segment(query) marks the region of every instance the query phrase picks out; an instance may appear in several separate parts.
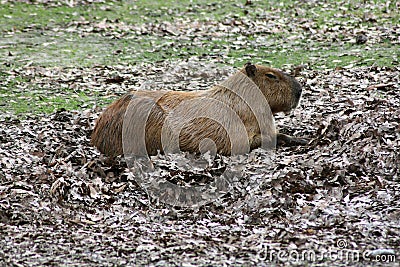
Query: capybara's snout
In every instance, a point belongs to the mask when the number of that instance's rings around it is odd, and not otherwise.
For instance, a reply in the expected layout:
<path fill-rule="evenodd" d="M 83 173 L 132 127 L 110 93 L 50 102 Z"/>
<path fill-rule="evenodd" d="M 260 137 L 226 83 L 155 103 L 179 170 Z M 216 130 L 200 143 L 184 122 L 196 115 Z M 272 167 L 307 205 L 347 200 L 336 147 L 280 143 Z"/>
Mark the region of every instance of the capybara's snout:
<path fill-rule="evenodd" d="M 296 79 L 292 78 L 292 91 L 293 101 L 292 109 L 296 108 L 298 105 L 300 101 L 302 93 L 302 87 L 298 81 Z"/>

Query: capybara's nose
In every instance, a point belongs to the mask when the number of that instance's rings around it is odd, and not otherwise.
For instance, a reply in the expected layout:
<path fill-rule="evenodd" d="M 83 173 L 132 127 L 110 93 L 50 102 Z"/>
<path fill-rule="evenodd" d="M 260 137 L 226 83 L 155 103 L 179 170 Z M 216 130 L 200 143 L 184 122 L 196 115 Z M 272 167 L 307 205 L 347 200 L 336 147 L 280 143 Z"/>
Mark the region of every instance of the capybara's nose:
<path fill-rule="evenodd" d="M 301 86 L 295 89 L 295 94 L 296 98 L 300 98 L 302 93 L 302 87 Z"/>
<path fill-rule="evenodd" d="M 301 96 L 302 92 L 302 88 L 300 84 L 300 83 L 295 80 L 293 80 L 293 93 L 296 99 L 299 100 Z"/>

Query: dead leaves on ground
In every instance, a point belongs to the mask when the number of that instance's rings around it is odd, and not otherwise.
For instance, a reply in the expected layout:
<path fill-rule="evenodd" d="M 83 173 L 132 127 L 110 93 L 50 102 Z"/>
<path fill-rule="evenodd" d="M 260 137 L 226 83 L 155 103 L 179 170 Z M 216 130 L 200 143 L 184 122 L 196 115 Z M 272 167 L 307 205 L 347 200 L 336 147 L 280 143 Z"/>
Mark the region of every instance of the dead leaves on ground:
<path fill-rule="evenodd" d="M 278 148 L 272 161 L 263 151 L 257 151 L 249 158 L 243 158 L 244 166 L 242 179 L 232 191 L 220 200 L 193 211 L 170 207 L 149 199 L 127 171 L 123 158 L 110 163 L 89 145 L 89 136 L 99 111 L 88 108 L 83 112 L 59 111 L 47 116 L 29 118 L 21 121 L 3 116 L 0 126 L 0 222 L 2 258 L 5 263 L 46 264 L 154 264 L 192 262 L 199 264 L 227 264 L 262 263 L 266 245 L 271 250 L 315 251 L 320 257 L 328 249 L 337 249 L 337 241 L 346 240 L 348 249 L 360 251 L 390 248 L 397 249 L 400 233 L 400 194 L 399 181 L 400 121 L 399 68 L 376 67 L 319 71 L 310 70 L 306 65 L 299 78 L 304 86 L 304 96 L 300 107 L 289 116 L 278 115 L 276 120 L 282 132 L 311 139 L 309 146 Z M 207 85 L 227 75 L 231 70 L 221 72 L 198 63 L 196 73 L 203 71 L 204 75 L 191 75 L 191 63 L 175 65 L 173 73 L 166 78 L 163 72 L 168 65 L 142 67 L 140 74 L 130 68 L 119 67 L 108 71 L 100 69 L 69 69 L 69 87 L 96 87 L 96 82 L 110 88 L 108 92 L 112 92 L 114 83 L 124 89 L 142 84 L 146 71 L 153 80 L 152 85 L 182 88 L 195 87 L 199 84 Z M 66 82 L 65 71 L 54 69 L 36 69 L 30 67 L 18 70 L 35 82 Z M 325 257 L 321 262 L 337 263 Z M 86 79 L 82 73 L 92 73 Z"/>

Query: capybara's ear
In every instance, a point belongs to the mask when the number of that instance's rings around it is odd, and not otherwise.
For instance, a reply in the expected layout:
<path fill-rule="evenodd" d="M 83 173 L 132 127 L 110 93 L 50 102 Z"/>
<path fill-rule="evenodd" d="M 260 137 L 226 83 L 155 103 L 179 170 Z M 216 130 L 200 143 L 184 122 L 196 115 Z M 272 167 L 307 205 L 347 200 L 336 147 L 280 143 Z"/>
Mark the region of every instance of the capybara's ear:
<path fill-rule="evenodd" d="M 246 72 L 249 77 L 254 77 L 257 70 L 256 66 L 250 62 L 248 62 L 245 66 Z"/>

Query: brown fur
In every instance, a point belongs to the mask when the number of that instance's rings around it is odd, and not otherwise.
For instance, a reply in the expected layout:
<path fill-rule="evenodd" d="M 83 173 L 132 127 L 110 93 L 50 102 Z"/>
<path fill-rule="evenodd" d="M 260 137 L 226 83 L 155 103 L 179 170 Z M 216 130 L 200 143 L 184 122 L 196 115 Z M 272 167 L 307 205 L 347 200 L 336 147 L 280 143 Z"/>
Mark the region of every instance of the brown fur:
<path fill-rule="evenodd" d="M 185 100 L 214 99 L 223 103 L 233 109 L 243 123 L 248 136 L 248 143 L 251 149 L 261 146 L 260 130 L 259 125 L 250 107 L 232 92 L 221 86 L 217 85 L 208 90 L 190 92 L 160 91 L 141 91 L 131 92 L 110 105 L 98 119 L 91 137 L 91 142 L 103 153 L 112 157 L 123 154 L 122 143 L 122 131 L 124 116 L 130 101 L 134 98 L 143 98 L 152 108 L 146 124 L 146 129 L 145 141 L 148 155 L 154 155 L 159 151 L 163 151 L 161 144 L 161 132 L 165 119 L 171 111 Z M 245 68 L 240 71 L 251 79 L 258 87 L 269 103 L 272 113 L 287 112 L 295 108 L 299 101 L 301 94 L 301 86 L 294 78 L 278 70 L 263 66 L 248 63 Z M 200 117 L 183 126 L 179 136 L 179 144 L 181 151 L 198 152 L 200 143 L 205 137 L 214 140 L 218 154 L 231 155 L 231 144 L 226 129 L 212 119 Z M 215 109 L 215 105 L 203 101 L 200 107 L 189 107 L 181 113 L 176 112 L 171 121 L 172 126 L 178 125 L 186 117 L 201 110 Z M 231 125 L 234 120 L 227 115 L 226 123 Z M 217 114 L 220 110 L 212 110 Z"/>

